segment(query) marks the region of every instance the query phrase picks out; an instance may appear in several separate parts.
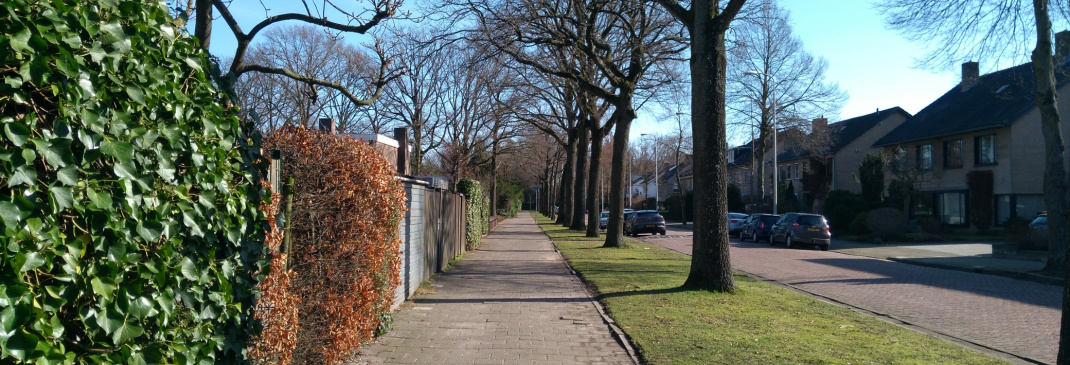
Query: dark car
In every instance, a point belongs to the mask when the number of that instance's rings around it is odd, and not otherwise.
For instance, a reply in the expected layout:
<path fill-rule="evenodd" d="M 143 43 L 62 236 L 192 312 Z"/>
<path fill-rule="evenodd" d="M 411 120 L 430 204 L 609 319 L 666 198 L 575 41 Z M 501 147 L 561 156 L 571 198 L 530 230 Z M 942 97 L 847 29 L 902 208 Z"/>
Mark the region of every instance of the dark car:
<path fill-rule="evenodd" d="M 801 213 L 787 213 L 781 217 L 773 227 L 770 233 L 770 243 L 783 243 L 789 248 L 798 246 L 807 245 L 816 246 L 826 252 L 829 248 L 831 237 L 827 221 L 822 215 Z"/>
<path fill-rule="evenodd" d="M 633 213 L 626 218 L 625 223 L 624 232 L 626 235 L 637 236 L 641 233 L 648 233 L 664 235 L 666 234 L 664 217 L 654 210 L 641 210 Z"/>
<path fill-rule="evenodd" d="M 745 221 L 740 233 L 740 237 L 744 239 L 750 238 L 754 242 L 758 242 L 762 239 L 768 240 L 770 231 L 774 224 L 779 220 L 780 216 L 772 214 L 763 214 L 757 213 L 752 215 Z"/>

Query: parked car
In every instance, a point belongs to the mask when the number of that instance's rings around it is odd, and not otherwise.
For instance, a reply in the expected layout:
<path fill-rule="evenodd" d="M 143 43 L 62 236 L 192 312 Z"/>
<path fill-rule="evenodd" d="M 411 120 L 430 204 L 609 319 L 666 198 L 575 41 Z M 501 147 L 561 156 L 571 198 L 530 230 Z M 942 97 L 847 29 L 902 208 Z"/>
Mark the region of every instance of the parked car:
<path fill-rule="evenodd" d="M 784 243 L 788 248 L 804 245 L 809 245 L 816 246 L 826 252 L 829 248 L 831 236 L 827 220 L 823 216 L 818 214 L 796 213 L 787 213 L 780 218 L 772 228 L 770 234 L 770 243 Z"/>
<path fill-rule="evenodd" d="M 739 213 L 728 213 L 729 235 L 738 234 L 741 230 L 743 224 L 745 220 L 749 217 L 747 214 Z"/>
<path fill-rule="evenodd" d="M 648 233 L 664 235 L 666 234 L 664 217 L 654 210 L 641 210 L 635 212 L 630 215 L 630 219 L 626 219 L 624 231 L 626 235 L 637 236 L 641 233 Z"/>
<path fill-rule="evenodd" d="M 600 215 L 599 228 L 603 230 L 607 228 L 609 213 L 608 211 L 602 211 Z"/>
<path fill-rule="evenodd" d="M 1048 229 L 1047 222 L 1047 215 L 1045 214 L 1036 217 L 1028 226 L 1042 238 L 1047 238 Z"/>
<path fill-rule="evenodd" d="M 754 242 L 758 242 L 762 239 L 768 240 L 770 231 L 773 225 L 779 220 L 780 216 L 772 214 L 765 214 L 757 213 L 751 215 L 745 223 L 740 232 L 741 238 L 745 239 L 749 238 Z"/>

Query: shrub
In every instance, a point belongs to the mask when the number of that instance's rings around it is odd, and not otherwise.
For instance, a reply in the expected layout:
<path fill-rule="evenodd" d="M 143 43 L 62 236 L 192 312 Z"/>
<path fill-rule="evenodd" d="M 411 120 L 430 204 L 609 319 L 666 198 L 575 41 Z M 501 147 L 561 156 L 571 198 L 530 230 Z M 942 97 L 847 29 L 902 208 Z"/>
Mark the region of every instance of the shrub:
<path fill-rule="evenodd" d="M 869 212 L 866 216 L 865 221 L 865 225 L 869 232 L 878 237 L 885 240 L 905 234 L 907 228 L 906 219 L 899 209 L 892 208 L 881 208 Z"/>
<path fill-rule="evenodd" d="M 823 213 L 828 220 L 832 230 L 840 232 L 849 231 L 851 222 L 861 213 L 867 210 L 866 203 L 859 195 L 849 191 L 837 189 L 830 191 L 826 200 L 823 206 Z"/>
<path fill-rule="evenodd" d="M 484 200 L 481 184 L 474 180 L 467 178 L 463 178 L 458 182 L 457 187 L 458 192 L 464 194 L 468 205 L 466 221 L 466 250 L 472 250 L 478 248 L 481 244 L 482 235 L 489 229 L 488 225 L 489 217 L 485 212 L 485 207 L 489 204 Z"/>
<path fill-rule="evenodd" d="M 300 299 L 292 290 L 292 282 L 296 274 L 293 270 L 287 267 L 287 256 L 281 249 L 283 238 L 282 226 L 274 219 L 268 219 L 271 228 L 266 232 L 264 246 L 271 258 L 269 264 L 270 270 L 257 288 L 261 295 L 254 309 L 254 318 L 264 324 L 262 331 L 254 337 L 247 351 L 249 359 L 256 364 L 276 364 L 283 365 L 290 364 L 297 340 Z M 274 193 L 269 202 L 264 203 L 261 207 L 267 217 L 277 217 L 281 195 Z"/>
<path fill-rule="evenodd" d="M 745 204 L 743 200 L 741 189 L 734 183 L 730 183 L 727 188 L 727 203 L 729 212 L 742 212 L 746 209 Z M 689 197 L 692 193 L 688 192 Z"/>
<path fill-rule="evenodd" d="M 0 363 L 230 363 L 242 361 L 250 327 L 253 299 L 266 221 L 258 208 L 262 200 L 259 182 L 265 167 L 259 153 L 259 136 L 230 110 L 205 71 L 209 63 L 195 41 L 183 32 L 184 25 L 171 19 L 163 2 L 132 1 L 6 0 L 0 18 L 0 125 L 0 239 L 5 247 L 0 274 L 3 344 Z"/>
<path fill-rule="evenodd" d="M 854 217 L 851 222 L 849 226 L 849 230 L 850 234 L 855 235 L 862 235 L 870 233 L 867 224 L 867 219 L 870 212 L 861 212 Z"/>
<path fill-rule="evenodd" d="M 993 205 L 992 203 L 994 199 L 993 174 L 991 170 L 974 170 L 967 173 L 966 180 L 968 188 L 970 222 L 978 229 L 984 231 L 991 227 L 993 219 Z"/>
<path fill-rule="evenodd" d="M 919 226 L 922 228 L 923 232 L 931 234 L 942 234 L 947 232 L 947 227 L 939 218 L 931 216 L 920 217 L 917 221 Z"/>
<path fill-rule="evenodd" d="M 668 220 L 675 221 L 682 221 L 680 216 L 681 214 L 681 200 L 679 195 L 674 195 L 667 198 L 664 203 L 665 209 L 664 217 Z M 684 196 L 683 203 L 687 221 L 693 221 L 693 192 L 687 192 Z"/>
<path fill-rule="evenodd" d="M 1033 230 L 1029 227 L 1030 221 L 1024 218 L 1015 216 L 1007 219 L 1003 222 L 1003 226 L 1004 234 L 1010 236 L 1016 236 L 1025 234 L 1030 232 Z"/>
<path fill-rule="evenodd" d="M 300 298 L 299 327 L 294 358 L 295 363 L 333 363 L 344 359 L 363 342 L 373 337 L 391 307 L 400 269 L 398 227 L 404 211 L 405 192 L 395 178 L 394 167 L 371 147 L 348 136 L 331 135 L 298 127 L 287 127 L 272 133 L 265 141 L 266 148 L 282 150 L 281 176 L 285 180 L 293 178 L 293 211 L 290 220 L 294 277 L 292 289 Z"/>
<path fill-rule="evenodd" d="M 873 154 L 868 154 L 859 167 L 859 171 L 857 178 L 861 185 L 862 197 L 869 207 L 880 207 L 884 194 L 884 168 L 885 162 L 883 154 L 877 153 Z"/>
<path fill-rule="evenodd" d="M 1045 238 L 1040 234 L 1029 227 L 1030 220 L 1020 217 L 1011 217 L 1003 222 L 1003 233 L 1007 240 L 1017 244 L 1020 248 L 1027 249 L 1046 250 L 1048 245 Z"/>
<path fill-rule="evenodd" d="M 524 195 L 524 190 L 518 181 L 506 180 L 508 181 L 500 181 L 497 188 L 498 192 L 496 212 L 500 215 L 507 217 L 514 217 L 518 214 L 522 207 Z"/>

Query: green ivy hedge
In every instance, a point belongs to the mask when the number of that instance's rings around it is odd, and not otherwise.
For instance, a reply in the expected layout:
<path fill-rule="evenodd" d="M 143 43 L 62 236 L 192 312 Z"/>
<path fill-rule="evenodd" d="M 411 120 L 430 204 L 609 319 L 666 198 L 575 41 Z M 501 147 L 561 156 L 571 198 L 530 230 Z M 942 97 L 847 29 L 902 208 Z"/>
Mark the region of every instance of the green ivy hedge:
<path fill-rule="evenodd" d="M 0 239 L 4 248 L 0 254 L 0 362 L 73 363 L 231 363 L 243 361 L 254 288 L 260 265 L 265 220 L 257 207 L 262 200 L 259 181 L 265 167 L 259 155 L 259 138 L 248 125 L 235 117 L 205 71 L 210 64 L 180 23 L 171 18 L 163 2 L 132 0 L 4 0 L 0 7 L 0 125 Z"/>
<path fill-rule="evenodd" d="M 481 184 L 474 180 L 467 178 L 463 178 L 457 183 L 457 191 L 465 195 L 468 206 L 466 220 L 466 250 L 470 250 L 480 247 L 482 235 L 489 231 L 488 222 L 489 218 L 487 212 L 489 202 L 484 196 Z"/>

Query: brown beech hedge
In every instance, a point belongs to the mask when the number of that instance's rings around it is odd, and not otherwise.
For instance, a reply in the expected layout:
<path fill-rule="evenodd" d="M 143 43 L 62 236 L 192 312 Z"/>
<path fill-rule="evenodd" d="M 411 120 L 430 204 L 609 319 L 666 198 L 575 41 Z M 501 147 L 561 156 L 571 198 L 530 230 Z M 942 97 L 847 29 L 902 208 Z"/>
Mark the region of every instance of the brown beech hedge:
<path fill-rule="evenodd" d="M 385 159 L 365 143 L 347 136 L 327 134 L 299 127 L 288 127 L 265 136 L 264 147 L 282 151 L 282 180 L 294 179 L 291 225 L 293 278 L 292 289 L 299 298 L 297 344 L 292 357 L 295 363 L 334 363 L 345 360 L 364 340 L 372 338 L 388 320 L 394 292 L 399 282 L 398 271 L 400 266 L 398 228 L 404 211 L 405 193 L 395 177 L 395 170 Z"/>

